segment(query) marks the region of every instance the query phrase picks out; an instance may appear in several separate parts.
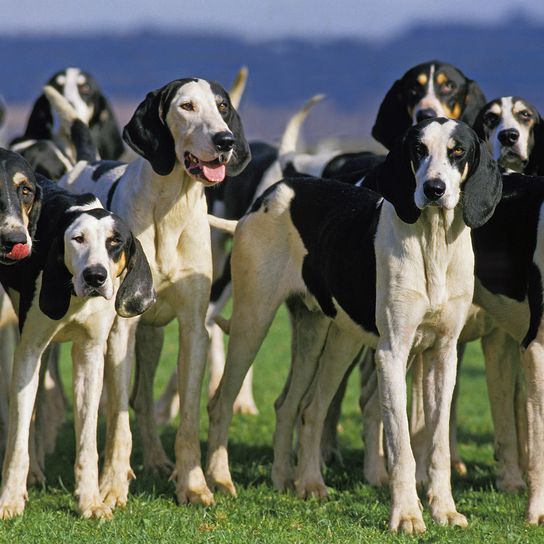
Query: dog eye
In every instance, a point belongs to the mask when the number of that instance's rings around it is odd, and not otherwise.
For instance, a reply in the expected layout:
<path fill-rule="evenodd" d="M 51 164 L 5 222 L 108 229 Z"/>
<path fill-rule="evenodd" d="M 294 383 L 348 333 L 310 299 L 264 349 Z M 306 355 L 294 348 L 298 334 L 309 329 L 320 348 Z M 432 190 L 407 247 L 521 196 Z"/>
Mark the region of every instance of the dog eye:
<path fill-rule="evenodd" d="M 219 112 L 223 114 L 224 113 L 226 113 L 228 106 L 226 102 L 223 102 L 219 103 L 217 107 L 218 107 Z"/>
<path fill-rule="evenodd" d="M 416 153 L 418 156 L 422 156 L 426 154 L 427 152 L 427 148 L 425 144 L 421 143 L 417 143 L 416 145 L 415 143 L 414 149 Z"/>
<path fill-rule="evenodd" d="M 187 102 L 182 104 L 181 105 L 180 103 L 179 108 L 184 110 L 187 111 L 196 111 L 192 102 Z"/>
<path fill-rule="evenodd" d="M 21 186 L 21 194 L 25 197 L 27 197 L 33 194 L 32 190 L 27 186 Z"/>
<path fill-rule="evenodd" d="M 120 238 L 116 237 L 113 237 L 108 239 L 108 242 L 111 247 L 116 247 L 122 244 L 122 240 Z"/>
<path fill-rule="evenodd" d="M 491 112 L 489 112 L 484 115 L 484 122 L 489 125 L 493 125 L 493 124 L 498 122 L 499 118 L 500 117 L 496 114 Z"/>
<path fill-rule="evenodd" d="M 440 91 L 441 94 L 448 94 L 452 92 L 456 87 L 455 83 L 451 81 L 447 81 L 441 86 Z"/>
<path fill-rule="evenodd" d="M 83 235 L 80 235 L 73 237 L 72 240 L 79 244 L 82 244 L 84 241 L 84 237 Z"/>
<path fill-rule="evenodd" d="M 465 151 L 464 150 L 462 147 L 456 146 L 451 151 L 452 156 L 457 157 L 459 157 L 463 155 Z"/>
<path fill-rule="evenodd" d="M 528 110 L 524 110 L 520 112 L 520 116 L 524 119 L 526 120 L 530 118 L 531 116 L 530 112 Z"/>

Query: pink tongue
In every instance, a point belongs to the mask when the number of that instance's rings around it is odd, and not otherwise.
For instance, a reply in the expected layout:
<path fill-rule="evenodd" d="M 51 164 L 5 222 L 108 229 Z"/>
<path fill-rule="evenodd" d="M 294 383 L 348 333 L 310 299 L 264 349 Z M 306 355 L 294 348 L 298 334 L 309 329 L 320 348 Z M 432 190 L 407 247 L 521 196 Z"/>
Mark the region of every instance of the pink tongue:
<path fill-rule="evenodd" d="M 12 249 L 7 255 L 10 259 L 19 260 L 24 258 L 28 256 L 30 252 L 28 244 L 23 244 L 19 243 L 14 245 Z"/>
<path fill-rule="evenodd" d="M 226 170 L 225 165 L 213 166 L 214 167 L 203 165 L 202 167 L 203 173 L 207 180 L 214 182 L 220 182 L 224 180 L 226 174 Z"/>

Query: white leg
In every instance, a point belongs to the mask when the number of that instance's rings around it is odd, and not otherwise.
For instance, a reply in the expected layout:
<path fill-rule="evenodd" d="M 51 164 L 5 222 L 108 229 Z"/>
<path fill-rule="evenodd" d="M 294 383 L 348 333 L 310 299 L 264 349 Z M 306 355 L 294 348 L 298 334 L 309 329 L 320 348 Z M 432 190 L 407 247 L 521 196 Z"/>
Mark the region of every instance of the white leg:
<path fill-rule="evenodd" d="M 108 519 L 112 517 L 111 509 L 102 501 L 99 488 L 98 473 L 97 429 L 98 409 L 103 380 L 104 362 L 104 347 L 102 343 L 94 344 L 86 344 L 79 342 L 74 342 L 72 348 L 73 370 L 74 415 L 76 441 L 76 456 L 74 469 L 75 475 L 75 495 L 78 502 L 78 510 L 84 518 L 104 518 Z"/>
<path fill-rule="evenodd" d="M 428 473 L 429 483 L 427 492 L 431 514 L 435 521 L 441 525 L 453 525 L 463 527 L 467 527 L 467 521 L 465 517 L 457 512 L 451 490 L 451 466 L 449 424 L 451 404 L 457 371 L 457 363 L 456 342 L 449 339 L 437 343 L 437 345 L 423 354 L 424 370 L 423 384 L 424 390 L 425 413 L 429 458 Z"/>
<path fill-rule="evenodd" d="M 494 428 L 494 437 L 495 457 L 497 461 L 497 476 L 496 485 L 499 490 L 509 492 L 519 492 L 525 490 L 525 485 L 519 463 L 515 402 L 516 386 L 520 363 L 520 350 L 518 342 L 499 329 L 494 329 L 490 334 L 482 338 L 482 347 L 484 352 L 487 383 Z"/>
<path fill-rule="evenodd" d="M 131 404 L 135 411 L 142 443 L 144 469 L 155 472 L 171 473 L 174 467 L 164 450 L 159 435 L 154 415 L 153 394 L 154 379 L 164 340 L 164 328 L 144 325 L 140 321 L 136 334 L 136 376 L 131 400 Z"/>
<path fill-rule="evenodd" d="M 49 340 L 53 335 L 56 325 L 49 320 L 43 321 L 43 314 L 38 316 L 39 310 L 31 310 L 27 316 L 24 330 L 15 352 L 12 380 L 10 391 L 9 419 L 7 445 L 3 468 L 2 487 L 0 493 L 0 519 L 8 519 L 21 514 L 23 512 L 27 495 L 26 483 L 29 466 L 29 433 L 39 378 L 39 365 L 41 356 Z"/>
<path fill-rule="evenodd" d="M 177 369 L 174 369 L 171 374 L 168 383 L 159 399 L 156 401 L 154 410 L 155 414 L 155 418 L 157 425 L 163 425 L 171 421 L 179 412 L 179 397 L 177 389 Z"/>
<path fill-rule="evenodd" d="M 458 343 L 457 350 L 457 361 L 456 380 L 452 400 L 450 415 L 450 448 L 452 469 L 456 471 L 459 476 L 463 477 L 467 475 L 467 468 L 458 451 L 457 434 L 457 406 L 460 384 L 459 378 L 461 370 L 461 366 L 466 346 L 466 343 Z"/>
<path fill-rule="evenodd" d="M 300 442 L 297 466 L 295 476 L 295 488 L 299 498 L 306 498 L 313 497 L 323 498 L 327 496 L 327 490 L 321 472 L 321 461 L 320 448 L 323 425 L 332 400 L 340 385 L 350 365 L 361 348 L 361 340 L 359 334 L 351 330 L 347 331 L 333 322 L 330 327 L 322 354 L 319 358 L 317 372 L 311 387 L 301 404 L 301 419 Z"/>
<path fill-rule="evenodd" d="M 130 376 L 135 347 L 135 331 L 137 324 L 137 318 L 126 319 L 117 316 L 109 333 L 105 363 L 105 379 L 108 400 L 107 411 L 107 427 L 104 463 L 100 479 L 100 492 L 105 504 L 111 508 L 126 505 L 130 481 L 135 477 L 130 465 L 130 458 L 132 447 L 132 438 L 129 421 L 129 392 Z"/>
<path fill-rule="evenodd" d="M 410 432 L 412 449 L 416 462 L 416 483 L 423 486 L 427 485 L 427 474 L 428 456 L 426 436 L 426 428 L 424 404 L 423 383 L 423 358 L 421 354 L 415 356 L 410 368 L 412 376 L 412 394 L 411 403 Z"/>
<path fill-rule="evenodd" d="M 374 359 L 376 351 L 366 347 L 360 364 L 361 378 L 361 390 L 359 402 L 363 419 L 364 465 L 364 476 L 369 484 L 375 486 L 382 486 L 388 482 L 388 476 L 384 451 L 383 426 L 380 409 L 379 395 L 376 368 Z"/>
<path fill-rule="evenodd" d="M 317 369 L 318 360 L 324 345 L 330 321 L 321 311 L 309 311 L 299 297 L 293 297 L 288 300 L 292 329 L 292 355 L 290 371 L 287 381 L 282 393 L 275 403 L 276 417 L 276 426 L 273 443 L 274 453 L 274 461 L 272 467 L 272 479 L 274 487 L 279 490 L 291 488 L 294 484 L 293 443 L 293 436 L 300 404 L 303 397 L 310 385 Z"/>

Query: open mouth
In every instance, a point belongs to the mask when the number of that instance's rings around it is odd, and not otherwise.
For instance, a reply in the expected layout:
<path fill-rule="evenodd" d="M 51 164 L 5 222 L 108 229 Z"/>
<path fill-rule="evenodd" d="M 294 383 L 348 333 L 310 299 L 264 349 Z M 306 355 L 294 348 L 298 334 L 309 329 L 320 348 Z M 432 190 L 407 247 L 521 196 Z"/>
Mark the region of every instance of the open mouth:
<path fill-rule="evenodd" d="M 191 176 L 200 180 L 208 184 L 216 184 L 222 182 L 226 176 L 226 166 L 222 156 L 217 158 L 212 161 L 203 161 L 194 155 L 188 152 L 186 152 L 184 156 L 184 165 L 187 171 Z"/>

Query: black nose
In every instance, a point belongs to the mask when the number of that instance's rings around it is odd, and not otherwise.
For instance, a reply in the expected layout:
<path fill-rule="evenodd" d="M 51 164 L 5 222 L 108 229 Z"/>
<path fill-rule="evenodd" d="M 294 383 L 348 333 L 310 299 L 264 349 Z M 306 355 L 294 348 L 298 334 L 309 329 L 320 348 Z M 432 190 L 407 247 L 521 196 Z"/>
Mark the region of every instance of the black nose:
<path fill-rule="evenodd" d="M 446 185 L 442 180 L 438 179 L 432 179 L 425 182 L 423 188 L 424 193 L 430 201 L 435 201 L 444 195 L 446 189 Z"/>
<path fill-rule="evenodd" d="M 20 244 L 27 244 L 27 237 L 25 231 L 10 231 L 12 232 L 3 233 L 0 237 L 0 243 L 4 252 L 8 253 L 12 250 L 15 245 Z"/>
<path fill-rule="evenodd" d="M 518 129 L 512 128 L 514 129 L 509 129 L 503 130 L 498 133 L 498 138 L 500 143 L 505 146 L 511 146 L 515 144 L 518 140 L 520 135 Z"/>
<path fill-rule="evenodd" d="M 99 265 L 87 267 L 83 272 L 83 278 L 86 283 L 91 287 L 97 288 L 103 285 L 107 278 L 107 270 L 103 266 Z"/>
<path fill-rule="evenodd" d="M 234 145 L 235 141 L 233 134 L 227 131 L 223 131 L 213 135 L 212 140 L 217 150 L 222 151 L 228 151 L 232 149 Z"/>
<path fill-rule="evenodd" d="M 426 108 L 428 109 L 423 109 L 418 111 L 416 115 L 416 122 L 420 122 L 426 119 L 437 117 L 437 114 L 435 110 L 431 108 Z"/>

